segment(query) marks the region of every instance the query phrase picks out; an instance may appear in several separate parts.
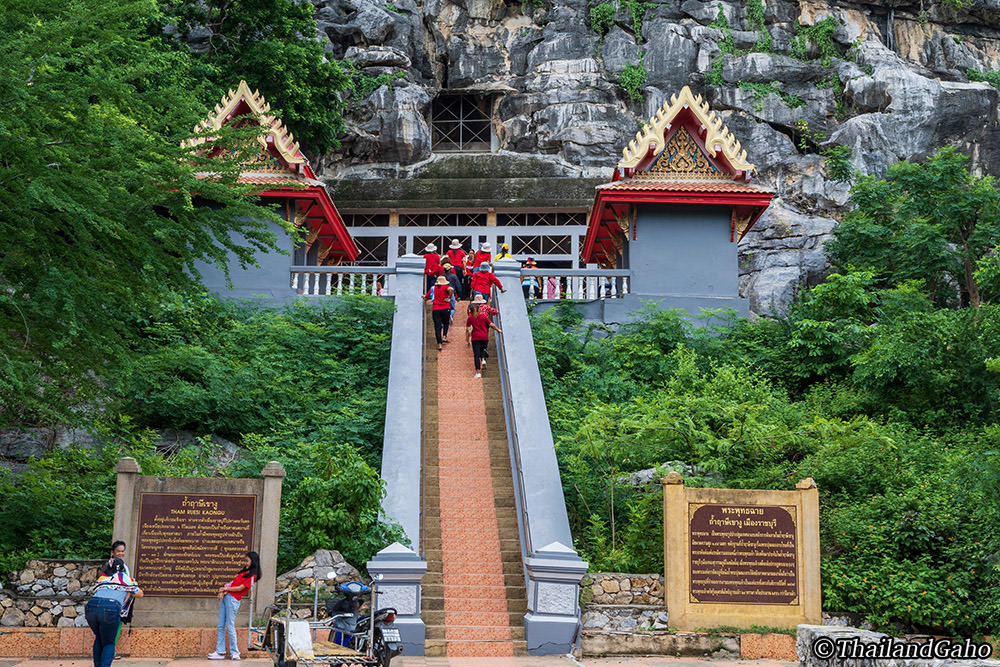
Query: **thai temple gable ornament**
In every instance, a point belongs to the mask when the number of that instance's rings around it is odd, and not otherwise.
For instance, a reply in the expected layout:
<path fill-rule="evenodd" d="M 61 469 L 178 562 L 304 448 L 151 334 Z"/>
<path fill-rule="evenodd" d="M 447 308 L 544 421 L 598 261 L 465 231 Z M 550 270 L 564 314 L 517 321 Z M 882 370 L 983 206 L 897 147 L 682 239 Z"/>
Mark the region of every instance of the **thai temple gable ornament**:
<path fill-rule="evenodd" d="M 251 89 L 242 79 L 236 89 L 230 89 L 215 106 L 212 115 L 195 126 L 194 131 L 200 135 L 184 141 L 181 145 L 213 155 L 220 154 L 222 149 L 213 148 L 213 134 L 226 125 L 237 127 L 253 124 L 259 125 L 260 133 L 253 138 L 248 156 L 241 160 L 239 183 L 258 187 L 261 198 L 285 207 L 285 219 L 302 231 L 307 249 L 319 242 L 316 258 L 320 265 L 356 261 L 359 253 L 356 245 L 329 196 L 324 183 L 317 178 L 299 145 L 279 118 L 270 113 L 270 107 L 259 91 Z M 194 174 L 199 178 L 214 178 L 214 173 L 206 171 Z"/>
<path fill-rule="evenodd" d="M 208 134 L 219 129 L 232 120 L 241 102 L 245 103 L 249 110 L 249 114 L 256 118 L 261 126 L 268 129 L 262 141 L 273 145 L 285 161 L 291 165 L 306 164 L 306 157 L 300 152 L 298 144 L 279 118 L 270 114 L 270 107 L 258 90 L 251 91 L 245 80 L 241 80 L 236 90 L 231 89 L 214 108 L 214 114 L 195 125 L 194 132 L 203 136 L 195 137 L 184 142 L 185 146 L 192 147 L 205 143 L 210 143 L 212 139 Z"/>
<path fill-rule="evenodd" d="M 682 112 L 688 111 L 697 123 L 701 141 L 707 154 L 714 159 L 724 158 L 733 171 L 732 178 L 749 181 L 756 172 L 755 166 L 747 161 L 746 152 L 717 115 L 699 95 L 695 96 L 687 85 L 678 93 L 672 95 L 648 121 L 624 150 L 622 160 L 618 163 L 619 171 L 629 174 L 665 145 L 665 136 L 674 129 L 674 122 Z"/>

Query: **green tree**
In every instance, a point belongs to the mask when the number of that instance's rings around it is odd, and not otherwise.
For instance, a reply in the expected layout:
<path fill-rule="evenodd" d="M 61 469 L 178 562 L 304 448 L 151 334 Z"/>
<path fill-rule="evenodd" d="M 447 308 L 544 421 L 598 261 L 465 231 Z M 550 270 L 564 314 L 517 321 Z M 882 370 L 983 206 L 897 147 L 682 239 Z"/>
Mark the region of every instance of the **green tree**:
<path fill-rule="evenodd" d="M 204 101 L 215 103 L 221 93 L 245 78 L 252 89 L 258 89 L 295 135 L 310 151 L 323 152 L 338 145 L 337 137 L 344 129 L 342 92 L 350 85 L 350 80 L 338 63 L 327 59 L 318 37 L 313 3 L 290 0 L 175 0 L 167 2 L 164 21 L 186 36 L 195 28 L 208 29 L 207 52 L 193 55 L 206 77 L 215 84 L 214 97 Z"/>
<path fill-rule="evenodd" d="M 242 264 L 251 261 L 255 251 L 275 245 L 267 224 L 281 221 L 246 188 L 238 185 L 236 161 L 210 160 L 217 179 L 200 181 L 195 174 L 208 168 L 209 160 L 180 145 L 207 109 L 198 101 L 199 84 L 186 53 L 167 47 L 150 24 L 159 9 L 155 0 L 126 0 L 112 4 L 103 0 L 7 0 L 0 15 L 0 240 L 0 423 L 58 413 L 67 417 L 71 406 L 87 400 L 110 362 L 125 358 L 134 333 L 127 323 L 170 288 L 183 292 L 198 288 L 194 272 L 196 260 L 223 263 L 231 252 Z"/>
<path fill-rule="evenodd" d="M 996 260 L 995 248 L 1000 240 L 1000 194 L 992 177 L 980 177 L 970 174 L 967 157 L 948 146 L 921 163 L 902 162 L 892 166 L 884 179 L 863 176 L 852 189 L 852 202 L 857 206 L 834 231 L 834 240 L 825 246 L 832 262 L 842 267 L 853 266 L 874 269 L 890 286 L 909 280 L 925 280 L 936 306 L 975 306 L 999 296 L 995 271 L 988 269 Z"/>

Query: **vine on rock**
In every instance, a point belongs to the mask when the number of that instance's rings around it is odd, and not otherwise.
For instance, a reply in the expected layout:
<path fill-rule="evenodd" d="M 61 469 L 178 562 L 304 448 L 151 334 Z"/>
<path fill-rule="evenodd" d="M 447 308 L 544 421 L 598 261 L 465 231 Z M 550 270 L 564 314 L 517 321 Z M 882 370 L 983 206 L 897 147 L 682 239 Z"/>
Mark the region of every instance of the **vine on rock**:
<path fill-rule="evenodd" d="M 786 93 L 778 88 L 775 82 L 765 84 L 752 82 L 740 81 L 737 86 L 742 89 L 751 91 L 754 95 L 755 99 L 755 110 L 759 113 L 763 111 L 763 107 L 769 95 L 773 93 L 779 97 L 790 109 L 795 109 L 805 105 L 805 103 L 801 96 Z"/>
<path fill-rule="evenodd" d="M 838 20 L 833 16 L 829 16 L 811 26 L 803 26 L 796 21 L 796 34 L 792 46 L 792 57 L 804 60 L 808 59 L 809 48 L 810 44 L 815 45 L 819 52 L 822 65 L 829 68 L 832 64 L 832 58 L 840 55 L 832 38 L 839 25 Z"/>

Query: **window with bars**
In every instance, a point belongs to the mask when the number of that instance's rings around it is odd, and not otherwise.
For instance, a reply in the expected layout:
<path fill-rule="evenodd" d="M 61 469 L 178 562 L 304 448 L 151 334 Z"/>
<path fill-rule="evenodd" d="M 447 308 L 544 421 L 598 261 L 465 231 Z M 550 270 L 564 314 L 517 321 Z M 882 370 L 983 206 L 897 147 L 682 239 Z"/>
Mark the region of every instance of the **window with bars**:
<path fill-rule="evenodd" d="M 343 216 L 345 226 L 350 227 L 385 227 L 389 225 L 389 216 L 386 214 L 371 214 L 360 213 L 356 214 L 348 214 Z"/>
<path fill-rule="evenodd" d="M 413 213 L 399 214 L 399 225 L 403 227 L 427 227 L 450 226 L 485 226 L 487 222 L 486 212 L 481 213 Z"/>
<path fill-rule="evenodd" d="M 549 212 L 497 212 L 497 226 L 544 226 L 567 225 L 585 225 L 585 214 L 581 213 Z"/>
<path fill-rule="evenodd" d="M 456 151 L 475 152 L 490 151 L 492 138 L 491 115 L 492 102 L 488 96 L 469 94 L 441 94 L 434 99 L 431 110 L 432 151 Z"/>

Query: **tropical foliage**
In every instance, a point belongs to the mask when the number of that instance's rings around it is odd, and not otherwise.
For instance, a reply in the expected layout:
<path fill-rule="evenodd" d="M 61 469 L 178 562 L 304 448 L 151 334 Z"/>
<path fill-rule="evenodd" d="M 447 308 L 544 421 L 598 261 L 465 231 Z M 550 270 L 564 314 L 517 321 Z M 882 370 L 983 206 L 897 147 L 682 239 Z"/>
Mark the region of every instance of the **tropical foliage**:
<path fill-rule="evenodd" d="M 860 613 L 884 629 L 965 635 L 1000 631 L 999 535 L 995 525 L 1000 486 L 1000 306 L 984 281 L 977 308 L 965 277 L 983 270 L 1000 238 L 993 224 L 993 181 L 970 176 L 963 158 L 947 149 L 921 165 L 899 164 L 882 180 L 863 178 L 852 190 L 856 209 L 837 231 L 833 256 L 847 268 L 801 294 L 787 314 L 753 322 L 709 312 L 694 322 L 676 312 L 645 310 L 634 323 L 616 329 L 584 324 L 569 306 L 533 317 L 536 347 L 571 520 L 580 551 L 596 570 L 662 572 L 662 493 L 658 484 L 630 480 L 637 471 L 655 469 L 655 481 L 670 467 L 683 473 L 686 485 L 790 490 L 802 478 L 813 477 L 821 492 L 822 578 L 824 609 Z"/>

